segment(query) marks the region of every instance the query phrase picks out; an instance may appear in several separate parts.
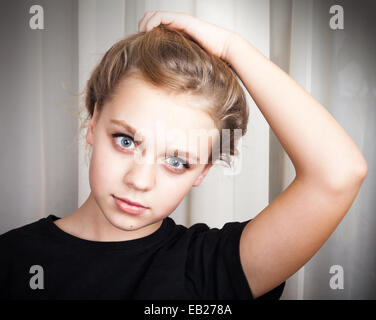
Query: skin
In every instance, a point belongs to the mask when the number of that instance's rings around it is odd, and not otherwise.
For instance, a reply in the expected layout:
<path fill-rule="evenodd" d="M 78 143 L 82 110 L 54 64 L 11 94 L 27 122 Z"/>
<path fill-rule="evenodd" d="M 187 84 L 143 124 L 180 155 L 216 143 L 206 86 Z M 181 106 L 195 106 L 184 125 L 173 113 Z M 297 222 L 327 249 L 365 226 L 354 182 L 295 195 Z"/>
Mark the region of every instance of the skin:
<path fill-rule="evenodd" d="M 214 122 L 208 114 L 203 111 L 205 100 L 185 94 L 173 94 L 151 86 L 137 78 L 126 78 L 119 87 L 113 99 L 105 104 L 100 114 L 95 110 L 88 129 L 86 139 L 93 149 L 89 172 L 89 179 L 91 190 L 89 197 L 79 209 L 67 216 L 57 220 L 55 224 L 64 231 L 80 238 L 95 241 L 120 241 L 136 239 L 149 235 L 159 228 L 164 218 L 172 213 L 192 187 L 200 185 L 212 165 L 207 159 L 199 161 L 188 169 L 176 172 L 173 167 L 184 168 L 176 159 L 173 154 L 164 154 L 165 149 L 174 147 L 200 155 L 199 144 L 188 144 L 187 140 L 190 130 L 198 129 L 210 131 L 216 128 Z M 131 133 L 120 127 L 110 123 L 110 119 L 124 120 L 146 138 L 141 148 L 125 137 L 113 137 L 112 134 L 121 133 L 134 137 Z M 140 203 L 149 209 L 138 215 L 127 214 L 116 206 L 112 195 Z M 185 137 L 165 135 L 165 144 L 156 142 L 154 138 L 158 133 L 156 124 L 163 125 L 165 132 L 176 129 L 185 133 Z M 189 160 L 185 157 L 179 155 L 178 159 Z M 211 149 L 211 139 L 206 143 Z M 138 160 L 144 160 L 143 164 Z"/>

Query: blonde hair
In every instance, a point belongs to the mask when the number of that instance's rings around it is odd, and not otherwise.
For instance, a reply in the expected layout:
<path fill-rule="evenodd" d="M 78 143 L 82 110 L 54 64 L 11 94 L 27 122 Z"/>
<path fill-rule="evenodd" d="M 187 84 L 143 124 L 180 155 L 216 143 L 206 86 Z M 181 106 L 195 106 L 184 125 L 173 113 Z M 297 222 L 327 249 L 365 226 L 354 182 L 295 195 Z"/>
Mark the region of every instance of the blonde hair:
<path fill-rule="evenodd" d="M 241 136 L 246 135 L 249 112 L 245 94 L 229 64 L 204 50 L 192 37 L 185 32 L 167 28 L 163 23 L 150 31 L 133 34 L 115 43 L 104 55 L 93 71 L 86 85 L 85 92 L 85 106 L 88 116 L 83 120 L 80 130 L 85 127 L 93 116 L 95 104 L 99 116 L 106 102 L 112 99 L 119 84 L 126 77 L 135 76 L 152 85 L 164 90 L 178 94 L 189 94 L 203 98 L 208 102 L 208 106 L 205 110 L 212 119 L 220 133 L 217 145 L 219 152 L 217 159 L 213 159 L 210 153 L 209 163 L 218 159 L 226 163 L 231 168 L 231 157 L 240 154 L 236 147 L 237 143 L 234 129 L 241 129 Z M 227 142 L 222 141 L 222 129 L 229 129 L 229 146 L 223 146 Z"/>

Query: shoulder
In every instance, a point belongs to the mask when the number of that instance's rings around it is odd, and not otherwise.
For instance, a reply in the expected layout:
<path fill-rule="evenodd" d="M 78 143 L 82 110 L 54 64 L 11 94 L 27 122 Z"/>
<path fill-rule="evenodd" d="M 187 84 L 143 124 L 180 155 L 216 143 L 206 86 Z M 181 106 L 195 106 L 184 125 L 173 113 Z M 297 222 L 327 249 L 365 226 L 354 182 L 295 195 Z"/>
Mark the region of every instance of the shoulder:
<path fill-rule="evenodd" d="M 251 219 L 242 222 L 236 221 L 226 222 L 221 228 L 215 227 L 210 227 L 208 224 L 200 222 L 201 223 L 195 223 L 188 227 L 180 224 L 176 224 L 172 218 L 168 217 L 169 221 L 174 227 L 176 231 L 182 235 L 204 235 L 208 234 L 213 235 L 225 235 L 229 233 L 238 231 L 243 230 L 245 226 Z"/>
<path fill-rule="evenodd" d="M 217 246 L 220 244 L 227 244 L 230 242 L 238 244 L 242 231 L 246 225 L 251 219 L 241 222 L 237 221 L 227 222 L 221 227 L 211 227 L 206 223 L 195 223 L 190 226 L 185 226 L 180 224 L 176 224 L 172 218 L 168 217 L 168 222 L 172 231 L 169 238 L 168 242 L 174 242 L 176 246 L 185 247 L 191 252 Z"/>
<path fill-rule="evenodd" d="M 32 222 L 12 229 L 0 235 L 0 248 L 3 249 L 9 248 L 18 243 L 22 243 L 22 240 L 28 241 L 32 237 L 38 236 L 46 219 L 45 217 L 40 219 Z"/>
<path fill-rule="evenodd" d="M 190 256 L 194 255 L 198 256 L 206 255 L 210 252 L 215 250 L 217 252 L 227 252 L 225 251 L 236 249 L 239 244 L 240 237 L 245 226 L 251 219 L 241 222 L 235 221 L 224 223 L 223 227 L 211 227 L 205 223 L 195 223 L 190 226 L 186 226 L 177 224 L 169 217 L 169 223 L 173 226 L 169 242 L 176 244 L 168 247 L 171 249 L 178 247 L 181 254 L 184 252 Z"/>
<path fill-rule="evenodd" d="M 190 292 L 191 296 L 201 299 L 252 299 L 252 295 L 240 264 L 239 249 L 239 241 L 242 231 L 249 220 L 241 222 L 235 221 L 224 223 L 222 227 L 211 227 L 204 223 L 196 223 L 188 227 L 177 225 L 175 227 L 177 240 L 174 246 L 169 246 L 169 250 L 174 250 L 174 258 L 168 261 L 179 261 L 175 264 L 184 263 L 184 280 L 186 289 Z"/>
<path fill-rule="evenodd" d="M 225 242 L 226 240 L 233 239 L 234 241 L 239 240 L 241 234 L 246 224 L 252 219 L 240 222 L 238 221 L 233 221 L 224 223 L 222 227 L 212 227 L 205 223 L 196 223 L 188 227 L 178 225 L 178 227 L 181 227 L 181 236 L 191 240 L 195 242 L 196 244 L 201 245 L 204 243 L 209 244 L 215 243 L 219 241 Z"/>

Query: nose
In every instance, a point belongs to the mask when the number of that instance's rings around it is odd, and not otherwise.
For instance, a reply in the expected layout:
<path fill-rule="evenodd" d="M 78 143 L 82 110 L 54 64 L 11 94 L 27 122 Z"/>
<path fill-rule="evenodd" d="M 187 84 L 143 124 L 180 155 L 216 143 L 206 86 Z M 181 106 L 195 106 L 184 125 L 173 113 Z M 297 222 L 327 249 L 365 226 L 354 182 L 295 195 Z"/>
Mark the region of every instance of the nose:
<path fill-rule="evenodd" d="M 126 173 L 124 177 L 125 184 L 130 188 L 135 189 L 139 191 L 148 191 L 152 189 L 155 184 L 155 173 L 156 167 L 154 163 L 150 164 L 151 163 L 138 163 L 134 161 L 132 165 Z"/>

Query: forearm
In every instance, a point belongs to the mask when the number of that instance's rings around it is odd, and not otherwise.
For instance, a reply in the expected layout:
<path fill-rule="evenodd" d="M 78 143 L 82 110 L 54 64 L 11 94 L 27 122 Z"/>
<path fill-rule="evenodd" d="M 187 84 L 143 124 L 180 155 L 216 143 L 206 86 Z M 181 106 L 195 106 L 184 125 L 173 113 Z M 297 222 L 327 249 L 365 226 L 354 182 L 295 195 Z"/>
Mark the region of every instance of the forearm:
<path fill-rule="evenodd" d="M 327 182 L 335 186 L 347 183 L 356 177 L 366 175 L 367 165 L 359 149 L 350 137 L 329 112 L 292 78 L 262 54 L 246 40 L 238 35 L 234 35 L 226 59 L 241 80 L 275 134 L 294 165 L 297 178 L 308 178 L 320 183 Z"/>

